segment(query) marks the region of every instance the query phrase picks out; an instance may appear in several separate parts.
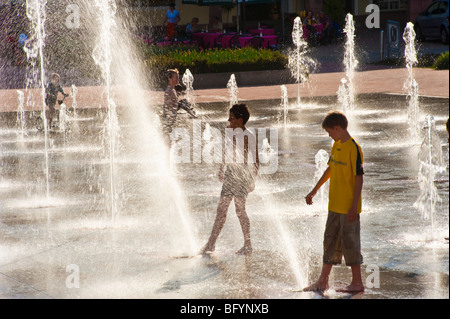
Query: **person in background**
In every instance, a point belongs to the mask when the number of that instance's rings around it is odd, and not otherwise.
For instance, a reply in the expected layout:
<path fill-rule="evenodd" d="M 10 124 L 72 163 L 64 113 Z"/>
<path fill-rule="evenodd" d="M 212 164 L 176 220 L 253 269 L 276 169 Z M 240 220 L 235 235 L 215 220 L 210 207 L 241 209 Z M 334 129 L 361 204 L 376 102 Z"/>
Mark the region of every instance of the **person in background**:
<path fill-rule="evenodd" d="M 307 11 L 307 13 L 304 19 L 303 20 L 303 24 L 308 27 L 308 26 L 312 26 L 316 25 L 316 20 L 314 16 L 312 11 Z"/>
<path fill-rule="evenodd" d="M 223 30 L 223 25 L 218 16 L 215 16 L 213 20 L 213 21 L 211 29 L 212 32 L 222 32 Z"/>
<path fill-rule="evenodd" d="M 60 75 L 56 73 L 53 73 L 51 77 L 51 82 L 49 82 L 47 86 L 45 91 L 46 95 L 45 100 L 46 105 L 49 107 L 49 110 L 47 118 L 49 128 L 52 128 L 52 121 L 54 116 L 56 112 L 55 107 L 57 101 L 58 93 L 62 93 L 65 98 L 69 94 L 65 94 L 63 89 L 60 83 Z"/>
<path fill-rule="evenodd" d="M 201 31 L 201 27 L 197 24 L 199 23 L 199 19 L 197 17 L 193 17 L 195 18 L 192 18 L 191 23 L 187 24 L 186 29 L 186 36 L 191 39 L 193 33 L 196 33 Z"/>
<path fill-rule="evenodd" d="M 332 37 L 332 31 L 333 27 L 331 19 L 325 13 L 322 9 L 320 12 L 319 10 L 319 23 L 323 25 L 322 33 L 322 37 L 321 39 L 322 43 L 331 43 Z"/>
<path fill-rule="evenodd" d="M 175 9 L 175 5 L 176 4 L 172 3 L 169 5 L 169 9 L 166 13 L 165 19 L 164 21 L 164 25 L 167 25 L 167 37 L 170 39 L 174 38 L 176 34 L 177 30 L 177 25 L 181 18 L 179 12 Z"/>

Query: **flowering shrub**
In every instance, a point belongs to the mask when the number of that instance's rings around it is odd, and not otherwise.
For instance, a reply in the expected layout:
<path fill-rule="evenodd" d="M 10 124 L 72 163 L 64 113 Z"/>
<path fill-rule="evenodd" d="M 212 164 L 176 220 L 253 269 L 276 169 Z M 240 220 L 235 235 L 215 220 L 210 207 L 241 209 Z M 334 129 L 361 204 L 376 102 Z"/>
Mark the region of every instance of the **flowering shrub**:
<path fill-rule="evenodd" d="M 280 70 L 286 68 L 288 60 L 287 56 L 278 51 L 263 49 L 256 49 L 249 47 L 237 49 L 218 49 L 201 51 L 195 48 L 177 47 L 172 47 L 166 48 L 157 48 L 147 51 L 147 57 L 145 60 L 145 65 L 153 76 L 155 81 L 162 84 L 164 87 L 166 81 L 164 75 L 166 70 L 172 68 L 177 68 L 182 75 L 186 69 L 190 70 L 192 74 L 210 73 L 233 72 L 268 70 Z"/>

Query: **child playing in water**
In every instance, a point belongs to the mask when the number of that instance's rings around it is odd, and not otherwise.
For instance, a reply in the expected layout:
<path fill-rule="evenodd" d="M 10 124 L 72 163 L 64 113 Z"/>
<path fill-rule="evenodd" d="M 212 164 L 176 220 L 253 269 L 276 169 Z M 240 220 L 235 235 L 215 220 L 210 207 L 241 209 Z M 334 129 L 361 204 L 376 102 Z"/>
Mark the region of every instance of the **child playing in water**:
<path fill-rule="evenodd" d="M 179 83 L 179 71 L 176 69 L 169 69 L 166 74 L 168 82 L 168 84 L 164 92 L 163 120 L 163 129 L 165 141 L 170 147 L 170 134 L 175 126 L 177 117 L 178 103 L 178 94 L 175 88 Z"/>
<path fill-rule="evenodd" d="M 184 99 L 179 99 L 177 111 L 178 109 L 182 109 L 186 111 L 191 117 L 196 118 L 196 113 L 191 103 L 186 100 L 188 99 L 182 98 Z M 177 94 L 179 97 L 185 94 L 185 92 L 183 87 L 180 83 L 175 86 L 175 90 Z"/>
<path fill-rule="evenodd" d="M 332 111 L 324 119 L 322 126 L 334 141 L 328 163 L 328 167 L 314 188 L 305 198 L 308 205 L 313 204 L 312 199 L 323 184 L 330 178 L 329 192 L 328 217 L 324 237 L 323 265 L 321 275 L 317 281 L 304 289 L 304 291 L 317 291 L 322 292 L 328 289 L 328 278 L 334 264 L 340 264 L 343 254 L 347 265 L 351 267 L 353 279 L 350 285 L 343 289 L 339 289 L 336 291 L 354 293 L 364 291 L 361 275 L 361 265 L 363 261 L 360 243 L 360 221 L 359 214 L 361 210 L 361 194 L 363 182 L 363 154 L 359 145 L 351 136 L 347 130 L 348 120 L 342 112 Z"/>
<path fill-rule="evenodd" d="M 255 185 L 254 180 L 257 174 L 259 166 L 259 160 L 256 139 L 253 133 L 244 127 L 250 116 L 247 104 L 234 104 L 230 110 L 228 120 L 230 124 L 227 129 L 231 129 L 232 135 L 229 142 L 233 143 L 225 154 L 224 163 L 222 163 L 219 172 L 219 179 L 223 184 L 215 221 L 210 237 L 207 243 L 201 250 L 201 254 L 209 254 L 214 252 L 216 241 L 225 223 L 228 207 L 234 198 L 236 211 L 244 237 L 244 246 L 235 253 L 247 255 L 252 253 L 252 247 L 250 237 L 250 221 L 247 215 L 245 206 L 248 193 L 254 190 Z"/>
<path fill-rule="evenodd" d="M 58 93 L 61 92 L 65 97 L 69 94 L 65 94 L 63 89 L 59 82 L 60 78 L 59 74 L 55 73 L 53 73 L 51 77 L 51 82 L 47 84 L 45 102 L 46 104 L 49 108 L 48 116 L 47 117 L 48 127 L 50 128 L 52 127 L 52 123 L 53 117 L 56 111 L 55 109 L 55 105 L 57 101 Z"/>

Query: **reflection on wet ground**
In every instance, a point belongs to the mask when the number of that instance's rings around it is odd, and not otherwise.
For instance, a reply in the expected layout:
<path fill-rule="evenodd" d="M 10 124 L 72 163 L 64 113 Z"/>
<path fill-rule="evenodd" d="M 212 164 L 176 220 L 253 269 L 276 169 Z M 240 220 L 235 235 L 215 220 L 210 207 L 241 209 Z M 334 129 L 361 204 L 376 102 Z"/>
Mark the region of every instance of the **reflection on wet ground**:
<path fill-rule="evenodd" d="M 278 149 L 278 157 L 268 153 L 266 166 L 275 165 L 275 171 L 261 176 L 247 201 L 247 211 L 251 220 L 253 255 L 245 257 L 233 254 L 242 244 L 242 233 L 232 204 L 214 255 L 208 258 L 193 255 L 187 242 L 191 232 L 198 250 L 206 241 L 213 223 L 221 186 L 217 179 L 218 164 L 201 161 L 184 163 L 172 164 L 169 172 L 160 171 L 163 150 L 152 150 L 155 155 L 148 158 L 139 155 L 146 142 L 124 112 L 119 107 L 120 141 L 115 166 L 118 216 L 112 221 L 110 210 L 108 153 L 104 136 L 104 114 L 99 110 L 79 110 L 69 132 L 49 131 L 49 198 L 46 193 L 43 133 L 36 130 L 29 119 L 24 131 L 16 128 L 16 114 L 5 116 L 0 128 L 0 154 L 2 169 L 0 179 L 0 296 L 4 298 L 347 298 L 448 298 L 449 261 L 448 256 L 448 148 L 445 124 L 448 117 L 448 99 L 421 98 L 421 116 L 434 115 L 447 167 L 435 180 L 441 200 L 436 206 L 434 231 L 413 206 L 419 194 L 417 179 L 419 142 L 409 138 L 406 109 L 408 103 L 403 95 L 359 95 L 357 109 L 349 115 L 349 130 L 363 149 L 365 170 L 362 223 L 363 278 L 366 282 L 366 293 L 353 296 L 337 293 L 332 289 L 324 295 L 299 292 L 300 286 L 315 279 L 320 271 L 323 233 L 325 223 L 327 194 L 317 195 L 314 206 L 304 204 L 304 197 L 314 184 L 315 156 L 319 150 L 330 151 L 332 142 L 320 125 L 325 113 L 339 106 L 335 98 L 304 100 L 301 108 L 291 105 L 285 127 L 279 101 L 248 102 L 252 115 L 247 126 L 265 134 L 272 149 Z M 182 114 L 180 126 L 189 135 L 191 146 L 196 137 L 195 124 L 222 131 L 226 124 L 228 106 L 225 102 L 199 105 L 199 118 L 195 121 Z M 334 267 L 331 280 L 333 289 L 350 281 L 350 270 L 344 266 Z M 187 214 L 189 223 L 183 222 L 180 210 Z M 276 130 L 277 138 L 271 137 L 269 128 Z M 176 183 L 168 183 L 169 176 L 176 176 Z M 209 142 L 202 140 L 202 148 Z"/>

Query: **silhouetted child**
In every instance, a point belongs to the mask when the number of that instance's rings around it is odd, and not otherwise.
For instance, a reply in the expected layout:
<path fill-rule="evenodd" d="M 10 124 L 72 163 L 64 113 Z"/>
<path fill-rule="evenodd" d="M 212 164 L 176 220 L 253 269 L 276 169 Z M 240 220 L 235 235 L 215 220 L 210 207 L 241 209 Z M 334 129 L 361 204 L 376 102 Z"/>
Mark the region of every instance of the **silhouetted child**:
<path fill-rule="evenodd" d="M 49 110 L 47 118 L 48 123 L 48 127 L 51 128 L 52 124 L 53 117 L 56 112 L 55 107 L 58 97 L 58 92 L 62 93 L 65 98 L 69 94 L 65 94 L 63 89 L 59 82 L 60 82 L 60 78 L 59 74 L 55 73 L 53 73 L 51 77 L 51 82 L 47 84 L 46 91 L 45 90 L 46 94 L 45 102 L 46 104 L 49 108 Z"/>
<path fill-rule="evenodd" d="M 236 213 L 240 223 L 244 238 L 244 246 L 235 253 L 249 255 L 252 251 L 250 235 L 250 221 L 246 212 L 246 199 L 249 192 L 253 191 L 255 186 L 254 181 L 258 173 L 259 163 L 258 153 L 256 139 L 253 133 L 244 127 L 250 116 L 247 104 L 234 104 L 230 110 L 228 120 L 230 124 L 227 129 L 232 129 L 232 137 L 225 143 L 234 143 L 227 150 L 219 171 L 219 179 L 223 184 L 216 217 L 211 234 L 207 243 L 201 250 L 201 254 L 209 254 L 214 252 L 217 239 L 225 223 L 228 207 L 234 198 Z"/>
<path fill-rule="evenodd" d="M 176 124 L 178 105 L 178 96 L 177 92 L 175 88 L 179 83 L 179 71 L 176 69 L 169 69 L 166 74 L 168 82 L 168 84 L 164 92 L 164 97 L 163 116 L 163 127 L 164 137 L 167 145 L 170 145 L 170 134 Z"/>

